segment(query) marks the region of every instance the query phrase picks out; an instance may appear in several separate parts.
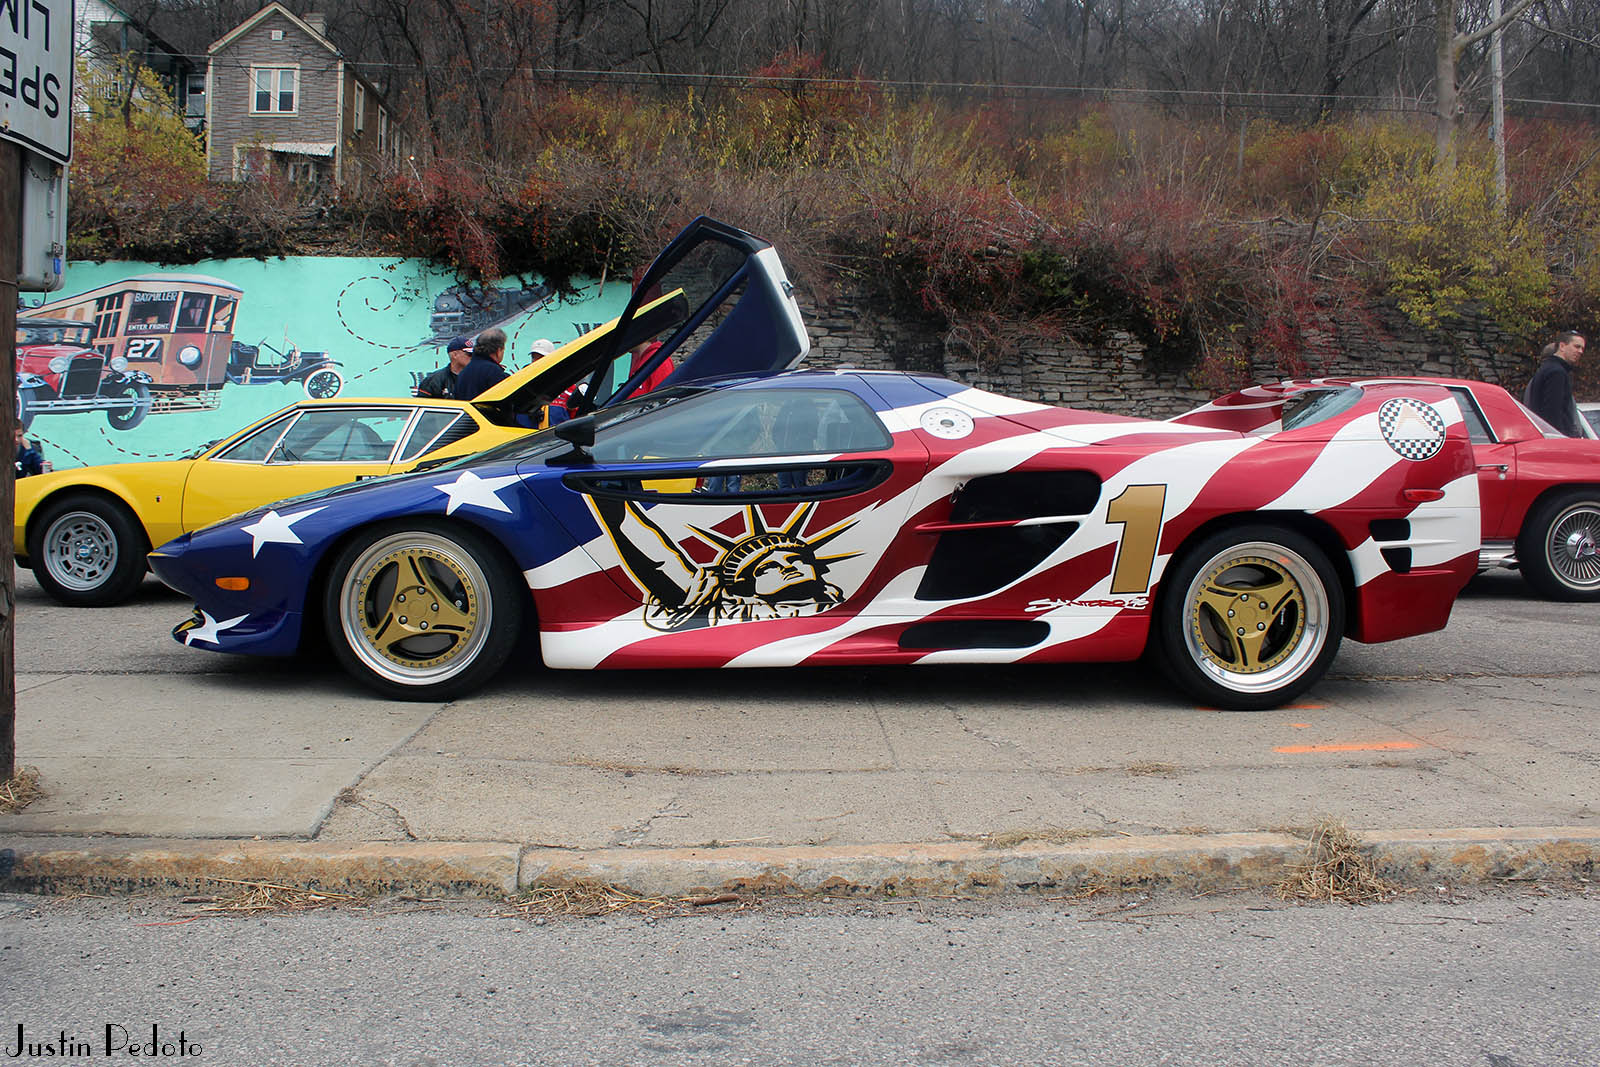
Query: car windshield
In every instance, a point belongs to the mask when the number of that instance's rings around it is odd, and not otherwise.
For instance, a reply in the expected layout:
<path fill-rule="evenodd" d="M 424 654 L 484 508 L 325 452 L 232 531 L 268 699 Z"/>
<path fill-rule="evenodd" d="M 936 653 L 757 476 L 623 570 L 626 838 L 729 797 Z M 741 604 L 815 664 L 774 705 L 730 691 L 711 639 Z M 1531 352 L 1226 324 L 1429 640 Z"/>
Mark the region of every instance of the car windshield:
<path fill-rule="evenodd" d="M 1307 391 L 1291 397 L 1284 402 L 1281 428 L 1286 431 L 1313 425 L 1344 412 L 1357 403 L 1364 394 L 1359 387 L 1349 387 Z"/>
<path fill-rule="evenodd" d="M 535 457 L 556 449 L 566 449 L 572 447 L 556 435 L 553 428 L 547 428 L 487 450 L 435 465 L 424 463 L 417 470 L 452 470 L 460 467 L 475 466 L 484 462 L 515 462 Z M 683 386 L 660 389 L 630 401 L 607 408 L 593 414 L 597 434 L 662 408 L 676 401 L 708 391 L 704 386 Z"/>
<path fill-rule="evenodd" d="M 1541 416 L 1534 412 L 1520 401 L 1513 399 L 1519 408 L 1540 432 L 1545 438 L 1566 438 L 1566 435 Z"/>

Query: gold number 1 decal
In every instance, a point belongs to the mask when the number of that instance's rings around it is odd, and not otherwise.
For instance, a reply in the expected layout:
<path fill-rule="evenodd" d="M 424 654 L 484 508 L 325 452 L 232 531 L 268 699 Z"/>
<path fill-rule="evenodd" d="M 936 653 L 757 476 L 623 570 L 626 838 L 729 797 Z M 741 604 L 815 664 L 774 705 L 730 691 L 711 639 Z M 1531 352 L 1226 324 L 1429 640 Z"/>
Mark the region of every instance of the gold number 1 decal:
<path fill-rule="evenodd" d="M 1107 522 L 1123 525 L 1123 535 L 1119 543 L 1110 592 L 1114 594 L 1143 593 L 1147 590 L 1161 530 L 1165 491 L 1165 485 L 1131 485 L 1109 504 Z"/>

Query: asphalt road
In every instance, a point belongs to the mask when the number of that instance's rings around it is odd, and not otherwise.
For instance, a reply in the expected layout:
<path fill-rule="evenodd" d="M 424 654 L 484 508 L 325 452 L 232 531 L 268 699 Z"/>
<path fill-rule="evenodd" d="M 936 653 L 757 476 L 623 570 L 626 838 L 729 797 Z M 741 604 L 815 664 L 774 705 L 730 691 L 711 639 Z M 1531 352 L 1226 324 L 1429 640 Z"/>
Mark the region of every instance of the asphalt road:
<path fill-rule="evenodd" d="M 529 918 L 504 905 L 388 901 L 330 912 L 264 915 L 206 911 L 169 897 L 108 901 L 0 897 L 0 1056 L 12 1052 L 19 1024 L 26 1040 L 80 1042 L 102 1060 L 108 1024 L 115 1042 L 199 1045 L 200 1053 L 163 1062 L 325 1065 L 738 1064 L 1214 1065 L 1591 1067 L 1600 1046 L 1593 977 L 1600 969 L 1600 900 L 1528 889 L 1462 896 L 1425 891 L 1379 907 L 1296 906 L 1256 895 L 1120 897 L 992 903 L 930 902 L 713 907 L 673 917 Z"/>

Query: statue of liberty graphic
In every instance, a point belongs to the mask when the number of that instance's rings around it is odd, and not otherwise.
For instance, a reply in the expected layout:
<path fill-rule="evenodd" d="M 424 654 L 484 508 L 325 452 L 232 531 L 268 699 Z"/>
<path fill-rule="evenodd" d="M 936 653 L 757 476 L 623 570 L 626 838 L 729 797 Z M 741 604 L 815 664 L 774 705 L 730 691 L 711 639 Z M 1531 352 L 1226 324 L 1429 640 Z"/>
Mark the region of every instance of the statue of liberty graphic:
<path fill-rule="evenodd" d="M 695 564 L 635 501 L 591 497 L 591 504 L 613 541 L 625 568 L 646 594 L 644 622 L 656 630 L 677 631 L 729 623 L 814 615 L 840 604 L 844 596 L 840 588 L 826 579 L 828 567 L 859 553 L 823 555 L 819 550 L 855 524 L 852 519 L 807 539 L 803 530 L 816 504 L 799 505 L 780 528 L 769 528 L 757 506 L 744 507 L 746 533 L 732 538 L 693 525 L 686 527 L 719 553 L 708 565 Z"/>

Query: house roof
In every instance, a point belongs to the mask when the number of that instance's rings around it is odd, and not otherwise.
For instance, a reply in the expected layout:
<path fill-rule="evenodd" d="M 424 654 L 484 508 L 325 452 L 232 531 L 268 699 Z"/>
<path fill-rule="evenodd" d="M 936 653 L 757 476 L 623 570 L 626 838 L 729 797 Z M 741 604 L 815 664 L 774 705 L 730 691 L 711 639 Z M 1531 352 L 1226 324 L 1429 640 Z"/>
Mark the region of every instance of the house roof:
<path fill-rule="evenodd" d="M 301 18 L 295 15 L 277 0 L 273 0 L 208 47 L 208 55 L 214 55 L 230 46 L 243 35 L 253 29 L 271 14 L 281 14 L 313 40 L 335 56 L 343 60 L 343 53 L 332 41 Z M 379 102 L 386 102 L 384 94 L 351 63 L 347 67 L 355 77 Z"/>
<path fill-rule="evenodd" d="M 153 31 L 147 23 L 130 15 L 120 7 L 108 0 L 99 0 L 99 6 L 119 17 L 126 23 L 136 28 L 151 43 L 170 56 L 186 60 L 190 58 Z M 82 21 L 90 15 L 87 6 L 78 10 L 77 18 Z"/>
<path fill-rule="evenodd" d="M 335 55 L 342 58 L 342 54 L 336 45 L 325 36 L 299 17 L 290 12 L 283 4 L 274 0 L 208 47 L 208 54 L 214 54 L 230 45 L 241 36 L 251 30 L 271 14 L 281 14 L 316 42 Z"/>

